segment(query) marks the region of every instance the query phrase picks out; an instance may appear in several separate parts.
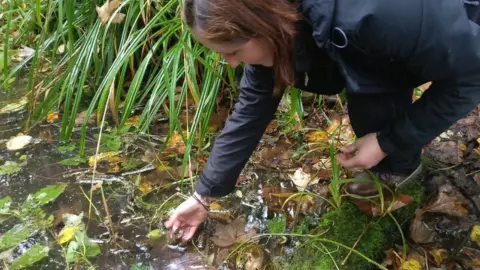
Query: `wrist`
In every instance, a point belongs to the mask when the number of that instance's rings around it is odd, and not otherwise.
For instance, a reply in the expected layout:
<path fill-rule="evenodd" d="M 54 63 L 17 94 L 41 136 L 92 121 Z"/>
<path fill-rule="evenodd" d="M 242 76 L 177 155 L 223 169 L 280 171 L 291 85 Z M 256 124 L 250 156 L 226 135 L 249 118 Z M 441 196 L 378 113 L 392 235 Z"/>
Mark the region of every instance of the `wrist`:
<path fill-rule="evenodd" d="M 201 195 L 199 194 L 195 191 L 192 195 L 191 197 L 193 197 L 196 201 L 202 205 L 205 210 L 209 211 L 210 204 L 211 202 L 211 198 L 206 196 Z"/>

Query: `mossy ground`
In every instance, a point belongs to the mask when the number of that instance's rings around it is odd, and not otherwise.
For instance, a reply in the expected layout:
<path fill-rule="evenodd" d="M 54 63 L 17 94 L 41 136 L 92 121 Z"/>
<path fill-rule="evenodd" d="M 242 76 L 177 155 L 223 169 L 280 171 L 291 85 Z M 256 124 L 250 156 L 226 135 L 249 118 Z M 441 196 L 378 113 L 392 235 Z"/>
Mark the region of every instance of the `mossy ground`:
<path fill-rule="evenodd" d="M 341 243 L 349 247 L 353 247 L 359 236 L 363 234 L 355 249 L 367 257 L 378 262 L 382 261 L 385 250 L 393 246 L 394 242 L 401 241 L 401 235 L 395 221 L 389 216 L 372 218 L 363 213 L 350 201 L 346 201 L 339 209 L 327 213 L 322 216 L 319 226 L 314 230 L 310 232 L 312 234 L 325 232 L 320 237 Z M 352 253 L 344 265 L 342 263 L 349 252 L 349 250 L 334 244 L 324 242 L 313 238 L 304 241 L 302 247 L 295 251 L 288 265 L 285 265 L 287 269 L 315 269 L 322 270 L 343 269 L 353 269 L 357 270 L 370 269 L 376 269 L 376 267 L 357 254 Z M 418 208 L 424 196 L 421 181 L 419 180 L 407 185 L 398 190 L 398 194 L 408 194 L 414 198 L 414 202 L 409 205 L 397 210 L 392 213 L 398 223 L 405 225 L 408 220 L 413 216 L 416 208 Z"/>

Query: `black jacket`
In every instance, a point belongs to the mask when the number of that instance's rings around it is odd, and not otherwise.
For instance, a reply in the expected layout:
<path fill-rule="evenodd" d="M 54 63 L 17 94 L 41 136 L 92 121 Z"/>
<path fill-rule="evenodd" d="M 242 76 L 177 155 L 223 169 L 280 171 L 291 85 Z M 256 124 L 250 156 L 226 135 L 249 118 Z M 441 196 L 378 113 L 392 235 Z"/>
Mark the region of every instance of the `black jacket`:
<path fill-rule="evenodd" d="M 413 147 L 422 147 L 474 108 L 480 101 L 480 27 L 468 19 L 462 3 L 457 0 L 303 0 L 300 8 L 304 18 L 299 24 L 299 33 L 295 49 L 295 69 L 297 73 L 296 87 L 306 91 L 322 94 L 337 93 L 346 86 L 346 90 L 354 93 L 396 91 L 408 87 L 413 88 L 425 82 L 434 81 L 431 87 L 404 115 L 398 115 L 390 125 L 379 132 L 378 139 L 382 150 L 388 154 Z M 200 176 L 196 189 L 199 194 L 210 196 L 222 196 L 231 192 L 241 171 L 256 147 L 269 123 L 274 117 L 279 101 L 272 97 L 273 73 L 271 68 L 247 65 L 243 74 L 239 99 L 221 134 L 217 138 L 207 164 Z"/>

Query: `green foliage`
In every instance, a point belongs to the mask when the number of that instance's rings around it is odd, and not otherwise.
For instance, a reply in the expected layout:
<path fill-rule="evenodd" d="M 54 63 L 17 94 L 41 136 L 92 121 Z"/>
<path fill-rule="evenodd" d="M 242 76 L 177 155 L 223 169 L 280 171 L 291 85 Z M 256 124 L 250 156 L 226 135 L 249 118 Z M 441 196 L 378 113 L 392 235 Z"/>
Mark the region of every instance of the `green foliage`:
<path fill-rule="evenodd" d="M 76 147 L 77 146 L 73 143 L 67 143 L 69 144 L 62 145 L 57 147 L 57 150 L 61 153 L 69 153 L 73 151 Z"/>
<path fill-rule="evenodd" d="M 63 160 L 58 163 L 64 166 L 77 166 L 81 164 L 87 163 L 89 161 L 85 158 L 80 156 L 74 156 L 74 157 Z"/>
<path fill-rule="evenodd" d="M 12 201 L 11 197 L 9 196 L 7 196 L 0 199 L 0 215 L 4 214 L 8 214 Z"/>
<path fill-rule="evenodd" d="M 318 227 L 308 233 L 312 235 L 321 234 L 323 238 L 332 240 L 340 243 L 348 247 L 353 247 L 361 235 L 361 240 L 357 242 L 356 250 L 369 258 L 380 262 L 384 252 L 392 242 L 400 239 L 400 234 L 394 220 L 388 216 L 372 218 L 364 214 L 354 205 L 350 201 L 345 201 L 340 207 L 323 215 Z M 337 269 L 336 264 L 341 269 L 375 269 L 372 265 L 363 258 L 352 252 L 349 256 L 345 265 L 341 265 L 350 251 L 345 248 L 332 243 L 326 243 L 314 238 L 309 239 L 304 242 L 304 246 L 296 251 L 292 257 L 292 261 L 288 269 L 311 269 L 314 264 L 316 269 L 323 270 Z M 414 211 L 419 205 L 423 199 L 423 192 L 419 181 L 410 184 L 398 190 L 398 194 L 408 194 L 414 198 L 414 203 L 394 211 L 392 214 L 401 225 L 414 215 Z"/>
<path fill-rule="evenodd" d="M 4 165 L 0 166 L 0 175 L 12 175 L 17 173 L 21 170 L 21 166 L 19 163 L 11 161 L 6 161 Z"/>
<path fill-rule="evenodd" d="M 21 269 L 30 266 L 39 261 L 48 255 L 49 251 L 49 248 L 47 247 L 42 246 L 38 244 L 35 244 L 23 254 L 13 261 L 9 268 L 13 270 L 14 269 Z"/>
<path fill-rule="evenodd" d="M 32 227 L 25 224 L 16 224 L 13 228 L 9 230 L 4 234 L 0 237 L 0 251 L 2 251 L 8 249 L 17 245 L 21 242 L 23 241 L 34 231 Z"/>
<path fill-rule="evenodd" d="M 287 223 L 286 222 L 286 216 L 283 214 L 276 216 L 268 221 L 267 226 L 268 232 L 271 233 L 283 233 L 285 232 Z"/>
<path fill-rule="evenodd" d="M 142 161 L 140 159 L 136 158 L 129 158 L 127 161 L 122 163 L 121 166 L 122 166 L 122 170 L 126 170 L 126 171 L 135 169 L 139 167 L 142 163 Z"/>
<path fill-rule="evenodd" d="M 67 185 L 65 184 L 58 184 L 56 185 L 51 185 L 43 188 L 32 195 L 29 195 L 24 205 L 25 206 L 29 207 L 34 206 L 36 207 L 44 205 L 51 202 L 57 198 L 57 197 L 63 193 Z"/>

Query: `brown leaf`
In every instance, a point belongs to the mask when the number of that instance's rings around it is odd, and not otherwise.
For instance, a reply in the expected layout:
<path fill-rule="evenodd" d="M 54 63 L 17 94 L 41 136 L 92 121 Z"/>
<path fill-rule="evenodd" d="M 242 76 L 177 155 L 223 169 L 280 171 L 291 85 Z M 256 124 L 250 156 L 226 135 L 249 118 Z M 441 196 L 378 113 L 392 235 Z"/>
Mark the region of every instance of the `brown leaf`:
<path fill-rule="evenodd" d="M 93 168 L 96 164 L 96 169 L 99 171 L 103 172 L 114 173 L 119 172 L 121 169 L 121 164 L 126 161 L 125 157 L 118 154 L 120 153 L 117 152 L 104 152 L 106 153 L 101 153 L 97 155 L 91 156 L 89 159 L 89 166 Z"/>
<path fill-rule="evenodd" d="M 168 142 L 167 146 L 162 153 L 163 154 L 182 154 L 186 151 L 186 146 L 181 136 L 176 130 Z M 187 136 L 186 132 L 185 132 L 184 136 Z"/>
<path fill-rule="evenodd" d="M 216 229 L 215 235 L 211 239 L 214 243 L 216 245 L 220 247 L 228 247 L 233 245 L 237 243 L 245 242 L 251 239 L 256 233 L 253 229 L 245 233 L 245 227 L 246 223 L 243 216 L 240 216 L 232 222 L 226 225 L 218 223 Z"/>
<path fill-rule="evenodd" d="M 435 232 L 425 224 L 422 220 L 422 210 L 417 208 L 415 217 L 412 221 L 410 227 L 410 238 L 417 243 L 432 243 L 435 238 Z"/>
<path fill-rule="evenodd" d="M 441 265 L 443 261 L 447 258 L 448 258 L 448 251 L 445 249 L 434 249 L 429 252 L 429 253 L 433 256 L 435 261 L 437 265 Z"/>
<path fill-rule="evenodd" d="M 98 15 L 102 23 L 106 23 L 121 4 L 122 2 L 121 0 L 117 0 L 109 1 L 108 0 L 100 7 L 97 6 L 96 9 Z M 112 23 L 117 24 L 122 23 L 126 15 L 122 13 L 118 13 L 112 18 Z"/>
<path fill-rule="evenodd" d="M 75 126 L 78 126 L 83 124 L 85 120 L 87 113 L 87 111 L 82 111 L 84 112 L 79 113 L 76 118 L 75 121 Z M 88 124 L 95 124 L 95 113 L 92 113 L 89 118 L 88 120 Z"/>
<path fill-rule="evenodd" d="M 320 130 L 311 131 L 306 134 L 305 137 L 306 141 L 310 143 L 318 143 L 316 144 L 324 143 L 328 143 L 329 137 L 328 133 L 325 131 L 320 129 Z"/>
<path fill-rule="evenodd" d="M 440 191 L 436 199 L 428 205 L 425 209 L 427 212 L 440 213 L 458 217 L 466 217 L 468 214 L 468 210 L 464 206 L 463 199 L 460 195 L 453 192 L 446 192 Z"/>
<path fill-rule="evenodd" d="M 388 213 L 399 209 L 413 202 L 413 198 L 408 195 L 400 195 L 392 201 L 392 198 L 390 197 L 385 198 L 385 202 L 383 212 L 380 204 L 374 202 L 370 202 L 358 200 L 353 200 L 354 204 L 363 212 L 368 215 L 373 217 L 382 216 Z"/>

